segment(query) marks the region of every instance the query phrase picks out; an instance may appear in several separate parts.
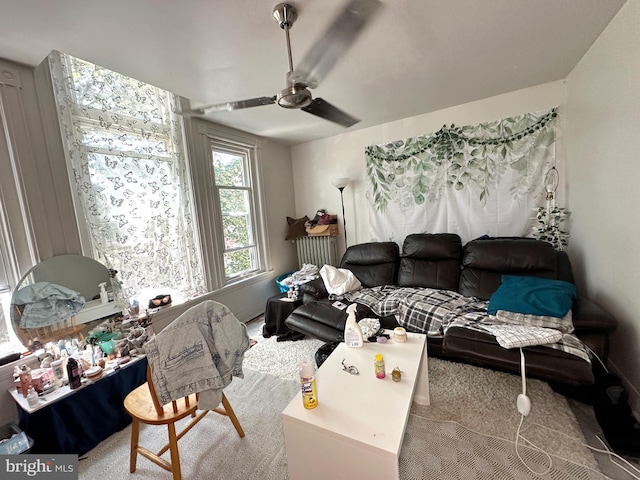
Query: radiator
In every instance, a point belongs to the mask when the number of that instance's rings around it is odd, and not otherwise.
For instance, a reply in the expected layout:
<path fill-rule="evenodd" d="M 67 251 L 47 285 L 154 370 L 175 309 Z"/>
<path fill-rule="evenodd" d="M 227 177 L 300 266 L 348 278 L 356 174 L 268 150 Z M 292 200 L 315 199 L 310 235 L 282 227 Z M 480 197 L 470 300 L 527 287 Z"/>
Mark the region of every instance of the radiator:
<path fill-rule="evenodd" d="M 296 243 L 299 265 L 300 269 L 304 263 L 313 264 L 320 268 L 326 264 L 336 266 L 337 262 L 337 245 L 335 236 L 309 236 L 297 238 Z"/>

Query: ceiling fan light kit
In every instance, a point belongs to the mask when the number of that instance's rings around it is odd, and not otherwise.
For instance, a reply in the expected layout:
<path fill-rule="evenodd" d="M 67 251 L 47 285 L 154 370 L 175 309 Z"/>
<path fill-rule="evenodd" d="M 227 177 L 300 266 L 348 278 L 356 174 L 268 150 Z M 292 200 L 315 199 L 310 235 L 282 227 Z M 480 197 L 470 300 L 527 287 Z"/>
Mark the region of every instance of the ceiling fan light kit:
<path fill-rule="evenodd" d="M 202 114 L 231 111 L 277 103 L 278 106 L 288 109 L 301 109 L 306 112 L 348 128 L 360 121 L 321 98 L 314 99 L 308 88 L 315 88 L 319 82 L 333 67 L 343 53 L 353 44 L 365 25 L 369 22 L 381 4 L 380 0 L 350 0 L 325 32 L 311 49 L 306 58 L 302 62 L 303 68 L 294 71 L 289 31 L 299 16 L 297 10 L 292 3 L 283 3 L 276 5 L 273 11 L 273 18 L 285 32 L 289 69 L 286 78 L 287 86 L 274 96 L 256 98 L 204 106 L 187 113 L 194 114 Z"/>

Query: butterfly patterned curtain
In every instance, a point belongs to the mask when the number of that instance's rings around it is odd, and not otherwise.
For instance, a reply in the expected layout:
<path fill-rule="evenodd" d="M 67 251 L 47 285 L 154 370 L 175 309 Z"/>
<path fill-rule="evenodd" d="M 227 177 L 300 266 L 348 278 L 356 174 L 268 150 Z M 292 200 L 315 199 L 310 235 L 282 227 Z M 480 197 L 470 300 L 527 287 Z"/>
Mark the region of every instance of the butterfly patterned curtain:
<path fill-rule="evenodd" d="M 96 258 L 110 268 L 118 271 L 116 286 L 120 289 L 119 299 L 125 306 L 144 292 L 150 295 L 172 293 L 179 297 L 188 298 L 206 292 L 198 239 L 192 208 L 192 196 L 179 120 L 173 112 L 173 96 L 168 92 L 54 50 L 49 57 L 63 138 L 80 209 L 89 231 L 91 244 Z"/>
<path fill-rule="evenodd" d="M 368 146 L 365 151 L 371 240 L 402 242 L 409 233 L 433 233 L 444 232 L 457 233 L 465 242 L 483 235 L 496 236 L 526 236 L 531 234 L 535 208 L 544 203 L 544 175 L 555 162 L 555 128 L 557 112 L 556 107 L 550 111 L 533 113 L 507 118 L 498 121 L 460 127 L 446 126 L 435 133 L 381 145 Z"/>

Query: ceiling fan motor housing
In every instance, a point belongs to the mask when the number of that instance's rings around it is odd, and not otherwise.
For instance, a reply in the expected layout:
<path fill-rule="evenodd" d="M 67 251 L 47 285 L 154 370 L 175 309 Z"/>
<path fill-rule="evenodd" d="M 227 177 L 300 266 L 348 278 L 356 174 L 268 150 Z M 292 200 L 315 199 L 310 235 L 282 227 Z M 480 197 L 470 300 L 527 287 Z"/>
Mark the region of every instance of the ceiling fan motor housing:
<path fill-rule="evenodd" d="M 294 84 L 280 91 L 280 92 L 277 96 L 277 102 L 279 106 L 290 109 L 303 108 L 309 105 L 312 100 L 312 95 L 310 91 L 303 86 L 296 85 Z"/>

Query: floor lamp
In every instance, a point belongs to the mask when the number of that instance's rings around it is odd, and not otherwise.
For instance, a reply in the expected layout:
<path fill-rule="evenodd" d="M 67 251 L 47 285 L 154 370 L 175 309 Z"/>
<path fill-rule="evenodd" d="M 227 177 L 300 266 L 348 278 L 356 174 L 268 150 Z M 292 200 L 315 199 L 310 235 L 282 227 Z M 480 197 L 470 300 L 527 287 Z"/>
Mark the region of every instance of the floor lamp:
<path fill-rule="evenodd" d="M 345 187 L 349 184 L 350 180 L 349 178 L 344 177 L 342 178 L 336 178 L 332 180 L 332 184 L 340 191 L 342 211 L 343 225 L 344 234 L 345 238 L 345 250 L 347 247 L 347 240 L 346 225 L 344 204 L 343 191 Z"/>

